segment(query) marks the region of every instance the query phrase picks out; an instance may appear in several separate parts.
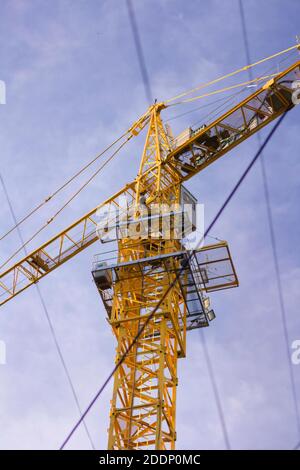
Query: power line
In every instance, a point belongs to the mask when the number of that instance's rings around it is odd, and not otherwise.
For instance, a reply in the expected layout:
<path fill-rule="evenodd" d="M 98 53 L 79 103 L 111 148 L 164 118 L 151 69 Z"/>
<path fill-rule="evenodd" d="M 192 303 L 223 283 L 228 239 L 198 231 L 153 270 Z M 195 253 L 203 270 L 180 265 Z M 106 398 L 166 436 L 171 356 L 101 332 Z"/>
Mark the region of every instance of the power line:
<path fill-rule="evenodd" d="M 295 413 L 296 420 L 299 434 L 300 434 L 300 411 L 297 398 L 296 384 L 292 364 L 290 358 L 290 344 L 287 323 L 287 318 L 283 292 L 282 282 L 279 265 L 278 252 L 273 218 L 273 214 L 271 204 L 269 187 L 265 162 L 263 153 L 260 161 L 264 192 L 270 236 L 272 253 L 273 256 L 275 273 L 279 299 L 283 330 L 286 348 L 288 365 Z M 244 41 L 246 56 L 246 60 L 251 63 L 250 49 L 246 24 L 246 19 L 244 10 L 243 1 L 239 0 L 239 7 Z M 260 133 L 257 133 L 258 145 L 261 146 L 261 137 Z M 249 78 L 253 79 L 252 69 L 249 69 Z"/>
<path fill-rule="evenodd" d="M 225 444 L 227 450 L 231 450 L 231 447 L 229 437 L 228 430 L 225 417 L 222 406 L 220 395 L 218 389 L 217 382 L 215 376 L 213 367 L 206 342 L 205 335 L 201 328 L 200 331 L 202 341 L 202 345 L 204 353 L 211 382 L 215 399 L 216 404 L 219 416 Z"/>
<path fill-rule="evenodd" d="M 131 0 L 127 0 L 126 3 L 130 22 L 134 41 L 136 51 L 140 69 L 145 91 L 146 97 L 149 105 L 153 103 L 153 97 L 146 65 L 142 46 L 141 42 L 137 23 L 134 10 L 133 4 Z"/>
<path fill-rule="evenodd" d="M 140 328 L 137 334 L 130 345 L 126 349 L 124 353 L 117 362 L 115 366 L 88 406 L 80 418 L 71 430 L 61 445 L 60 450 L 63 450 L 65 446 L 86 416 L 106 387 L 131 350 L 134 346 L 164 300 L 170 291 L 174 286 L 186 268 L 193 253 L 191 252 L 177 273 L 173 281 L 166 290 L 156 306 Z M 198 245 L 199 247 L 203 240 L 209 233 L 214 226 L 228 204 L 246 177 L 261 154 L 261 153 L 272 137 L 275 132 L 278 128 L 286 115 L 286 111 L 280 117 L 251 161 L 231 191 L 208 227 L 205 232 Z"/>
<path fill-rule="evenodd" d="M 73 395 L 80 416 L 82 416 L 82 412 L 78 397 L 73 383 L 66 363 L 59 344 L 56 333 L 51 320 L 50 315 L 43 297 L 38 284 L 36 284 L 37 293 L 49 327 L 55 346 L 60 359 Z M 3 178 L 0 173 L 0 179 L 1 183 L 11 214 L 14 223 L 16 228 L 22 245 L 24 245 L 24 241 L 16 216 L 11 200 L 9 196 L 8 191 Z M 87 436 L 93 449 L 96 450 L 92 439 L 85 421 L 83 421 Z M 26 257 L 27 255 L 27 250 L 25 246 L 23 248 Z"/>

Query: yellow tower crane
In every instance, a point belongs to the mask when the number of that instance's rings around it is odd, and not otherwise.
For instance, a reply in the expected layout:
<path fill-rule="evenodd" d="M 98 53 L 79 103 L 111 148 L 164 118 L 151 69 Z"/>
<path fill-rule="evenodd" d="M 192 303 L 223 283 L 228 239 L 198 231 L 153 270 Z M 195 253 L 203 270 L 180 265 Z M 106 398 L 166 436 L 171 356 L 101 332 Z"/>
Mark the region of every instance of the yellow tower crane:
<path fill-rule="evenodd" d="M 113 395 L 111 403 L 108 449 L 174 449 L 176 438 L 176 412 L 177 360 L 186 355 L 186 331 L 207 326 L 215 316 L 206 293 L 239 285 L 226 241 L 187 250 L 181 238 L 177 236 L 178 220 L 188 220 L 188 227 L 183 227 L 183 236 L 194 229 L 193 209 L 196 201 L 184 187 L 183 183 L 293 107 L 293 83 L 300 68 L 300 60 L 284 71 L 278 74 L 233 108 L 210 123 L 194 131 L 188 129 L 174 139 L 161 120 L 161 112 L 166 108 L 166 103 L 156 103 L 129 129 L 129 136 L 135 136 L 148 125 L 147 135 L 137 177 L 118 192 L 0 275 L 0 306 L 98 240 L 104 241 L 112 229 L 116 233 L 117 251 L 106 258 L 103 254 L 97 256 L 93 265 L 93 276 L 107 312 L 108 319 L 117 341 L 116 363 L 127 350 L 142 327 L 146 326 L 114 375 Z M 184 202 L 191 202 L 192 212 L 185 218 Z M 99 215 L 107 214 L 105 224 L 99 224 Z M 169 219 L 168 231 L 164 230 L 164 215 Z M 167 209 L 164 213 L 150 210 L 162 206 Z"/>

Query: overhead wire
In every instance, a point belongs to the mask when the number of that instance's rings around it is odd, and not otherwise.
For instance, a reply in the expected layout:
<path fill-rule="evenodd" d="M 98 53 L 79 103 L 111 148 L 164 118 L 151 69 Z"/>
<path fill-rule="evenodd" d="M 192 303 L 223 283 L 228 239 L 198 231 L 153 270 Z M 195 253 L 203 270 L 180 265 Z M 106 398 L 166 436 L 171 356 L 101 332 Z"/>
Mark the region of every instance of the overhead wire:
<path fill-rule="evenodd" d="M 63 354 L 51 319 L 47 306 L 41 291 L 37 283 L 36 288 L 39 299 L 47 321 L 55 346 L 63 368 L 68 382 L 76 405 L 79 413 L 80 418 L 82 415 L 82 411 L 77 393 L 74 385 L 69 371 Z M 0 180 L 9 208 L 13 221 L 17 227 L 17 232 L 22 245 L 24 245 L 24 240 L 20 228 L 17 223 L 17 219 L 10 196 L 2 175 L 0 174 Z M 96 450 L 90 433 L 85 420 L 83 420 L 83 424 L 89 441 L 93 450 Z M 24 253 L 26 257 L 28 255 L 25 245 L 24 248 Z"/>
<path fill-rule="evenodd" d="M 205 335 L 202 329 L 200 329 L 200 332 L 203 350 L 206 361 L 208 371 L 213 390 L 216 405 L 219 416 L 225 444 L 227 450 L 231 450 L 231 446 L 229 437 L 228 428 L 225 416 L 222 405 L 221 398 L 218 387 L 214 371 L 213 366 L 206 341 Z"/>
<path fill-rule="evenodd" d="M 271 247 L 274 265 L 275 275 L 278 293 L 279 303 L 286 351 L 291 387 L 292 397 L 298 431 L 300 435 L 300 411 L 297 397 L 296 382 L 292 365 L 290 358 L 290 343 L 287 324 L 287 319 L 286 308 L 284 299 L 282 281 L 280 271 L 277 245 L 270 194 L 269 185 L 264 156 L 263 153 L 260 162 L 261 170 L 267 214 L 267 218 L 269 227 L 269 232 L 271 243 Z M 245 15 L 243 1 L 239 0 L 239 9 L 242 27 L 242 31 L 247 62 L 251 62 L 250 48 Z M 261 146 L 261 137 L 260 133 L 257 133 L 258 146 Z M 249 78 L 252 79 L 252 70 L 249 68 Z"/>
<path fill-rule="evenodd" d="M 133 36 L 136 51 L 139 65 L 144 86 L 145 92 L 146 97 L 149 105 L 153 103 L 153 96 L 152 92 L 148 73 L 145 60 L 142 46 L 139 31 L 134 9 L 133 4 L 131 0 L 126 0 L 127 9 Z"/>
<path fill-rule="evenodd" d="M 116 155 L 126 144 L 133 136 L 131 133 L 127 138 L 111 155 L 88 179 L 85 183 L 81 185 L 79 189 L 54 213 L 51 218 L 47 220 L 45 224 L 41 226 L 38 230 L 9 257 L 5 262 L 1 264 L 0 269 L 1 269 L 5 266 L 32 241 L 47 227 L 51 224 L 58 215 L 74 200 L 82 190 L 90 184 L 90 183 L 100 172 Z"/>
<path fill-rule="evenodd" d="M 287 113 L 285 111 L 280 117 L 275 124 L 257 152 L 248 165 L 236 183 L 207 228 L 197 246 L 187 257 L 181 268 L 177 272 L 173 280 L 165 291 L 153 310 L 148 316 L 145 321 L 140 327 L 137 334 L 116 363 L 113 369 L 85 410 L 81 417 L 71 429 L 67 436 L 62 443 L 59 450 L 63 450 L 73 435 L 102 393 L 116 372 L 122 364 L 131 350 L 134 346 L 153 317 L 171 290 L 175 285 L 179 278 L 187 267 L 193 253 L 210 232 L 229 203 L 243 182 L 266 146 L 273 136 L 276 131 L 283 121 Z"/>
<path fill-rule="evenodd" d="M 292 449 L 294 450 L 299 450 L 300 448 L 300 440 L 297 445 Z"/>

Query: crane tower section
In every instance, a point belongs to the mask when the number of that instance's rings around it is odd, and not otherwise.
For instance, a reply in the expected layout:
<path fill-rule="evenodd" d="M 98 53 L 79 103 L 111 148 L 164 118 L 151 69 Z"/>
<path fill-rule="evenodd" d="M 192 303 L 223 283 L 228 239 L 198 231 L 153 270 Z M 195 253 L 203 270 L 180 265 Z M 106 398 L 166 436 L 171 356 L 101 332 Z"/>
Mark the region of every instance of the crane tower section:
<path fill-rule="evenodd" d="M 176 435 L 175 426 L 176 410 L 177 360 L 186 356 L 186 331 L 207 326 L 215 315 L 209 304 L 209 298 L 204 294 L 210 291 L 239 285 L 226 242 L 188 252 L 175 234 L 175 210 L 171 215 L 171 227 L 167 238 L 162 230 L 163 220 L 154 220 L 153 216 L 146 216 L 149 206 L 165 204 L 170 207 L 181 207 L 181 199 L 186 193 L 182 186 L 178 172 L 164 164 L 168 154 L 172 151 L 172 144 L 160 118 L 160 104 L 153 106 L 136 186 L 136 197 L 131 217 L 135 227 L 140 229 L 144 220 L 150 221 L 151 228 L 145 237 L 131 237 L 124 235 L 121 225 L 118 226 L 118 248 L 114 254 L 98 255 L 93 266 L 93 276 L 105 306 L 110 324 L 117 340 L 116 364 L 124 354 L 125 358 L 115 373 L 111 405 L 108 444 L 108 449 L 153 449 L 168 450 L 175 448 Z M 129 347 L 143 326 L 143 331 L 127 354 Z M 186 230 L 190 232 L 193 228 L 193 219 Z"/>

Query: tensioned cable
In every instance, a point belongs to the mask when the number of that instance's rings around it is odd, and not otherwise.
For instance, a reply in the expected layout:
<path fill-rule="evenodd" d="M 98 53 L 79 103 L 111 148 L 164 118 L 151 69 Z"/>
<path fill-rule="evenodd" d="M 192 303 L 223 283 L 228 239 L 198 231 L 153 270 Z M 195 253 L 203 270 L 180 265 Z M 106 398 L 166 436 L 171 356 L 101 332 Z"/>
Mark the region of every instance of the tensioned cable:
<path fill-rule="evenodd" d="M 112 154 L 89 178 L 60 208 L 50 219 L 48 219 L 46 223 L 40 228 L 17 250 L 0 266 L 0 270 L 10 261 L 32 241 L 39 234 L 47 227 L 53 222 L 53 221 L 77 196 L 100 172 L 115 156 L 133 136 L 131 133 L 127 138 Z"/>
<path fill-rule="evenodd" d="M 265 163 L 264 158 L 264 154 L 260 160 L 262 177 L 266 204 L 268 222 L 271 242 L 271 246 L 274 263 L 275 274 L 278 292 L 280 309 L 287 356 L 291 387 L 296 420 L 299 434 L 300 434 L 300 411 L 297 396 L 296 383 L 293 369 L 290 357 L 290 344 L 287 323 L 287 317 L 280 271 L 279 265 L 278 252 L 271 204 L 269 187 Z M 246 24 L 243 2 L 239 0 L 239 7 L 242 26 L 243 35 L 247 61 L 251 62 L 250 53 L 250 49 Z M 261 146 L 261 137 L 259 133 L 257 133 L 258 145 Z M 252 70 L 249 68 L 249 78 L 252 79 Z"/>
<path fill-rule="evenodd" d="M 197 121 L 193 122 L 191 126 L 189 126 L 193 128 L 197 123 L 198 125 L 201 123 L 203 124 L 207 122 L 207 120 L 216 116 L 219 116 L 220 112 L 224 112 L 228 105 L 230 103 L 234 102 L 238 96 L 242 94 L 245 90 L 243 89 L 229 96 L 223 103 L 216 107 L 215 108 L 205 115 L 200 118 L 202 119 L 197 119 Z"/>
<path fill-rule="evenodd" d="M 127 8 L 133 36 L 139 65 L 144 86 L 146 97 L 149 104 L 153 104 L 153 97 L 146 65 L 138 28 L 132 1 L 131 0 L 127 0 L 126 5 L 127 3 Z"/>
<path fill-rule="evenodd" d="M 82 416 L 82 412 L 78 397 L 69 371 L 61 349 L 58 340 L 54 327 L 51 320 L 50 315 L 43 296 L 41 292 L 38 284 L 36 284 L 37 293 L 49 327 L 54 343 L 69 384 L 73 396 L 80 416 Z M 1 173 L 0 174 L 0 179 L 1 183 L 11 214 L 14 223 L 17 225 L 17 220 L 14 209 Z M 89 441 L 93 450 L 96 450 L 91 436 L 86 423 L 84 419 L 83 423 Z M 23 237 L 19 226 L 17 226 L 18 235 L 22 244 L 24 244 Z M 25 246 L 24 251 L 25 256 L 27 256 L 27 251 Z"/>
<path fill-rule="evenodd" d="M 202 117 L 191 125 L 191 127 L 195 126 L 197 124 L 201 123 L 205 123 L 206 119 L 213 118 L 218 115 L 221 110 L 222 112 L 227 108 L 227 104 L 232 102 L 240 95 L 245 91 L 247 87 L 244 87 L 244 88 L 236 93 L 230 95 L 226 100 L 226 101 L 212 110 L 206 115 Z M 278 62 L 281 64 L 290 58 L 293 53 L 293 52 L 290 54 L 285 58 Z M 268 68 L 264 73 L 268 73 L 274 69 L 273 65 L 272 67 Z"/>
<path fill-rule="evenodd" d="M 206 108 L 215 104 L 219 102 L 225 102 L 219 106 L 211 111 L 205 116 L 199 120 L 198 120 L 193 124 L 190 126 L 192 127 L 203 120 L 209 118 L 216 111 L 222 109 L 224 109 L 225 104 L 229 103 L 227 102 L 232 102 L 234 98 L 244 92 L 249 86 L 250 85 L 246 86 L 241 90 L 236 93 L 229 95 L 229 97 L 223 97 L 210 103 L 205 104 L 193 109 L 175 116 L 171 116 L 171 118 L 166 121 L 173 120 L 183 116 L 194 112 L 203 108 Z M 279 61 L 278 64 L 282 64 L 288 60 L 293 54 L 295 52 L 292 52 L 285 58 Z M 273 66 L 264 71 L 265 74 L 270 72 L 274 70 L 275 66 Z M 181 102 L 178 104 L 185 104 L 187 103 Z M 173 105 L 170 105 L 166 107 L 170 107 Z"/>
<path fill-rule="evenodd" d="M 226 98 L 227 97 L 223 97 L 208 103 L 207 103 L 192 109 L 182 113 L 173 116 L 163 121 L 165 122 L 169 122 L 184 116 L 190 114 L 208 107 L 218 103 L 223 102 Z"/>
<path fill-rule="evenodd" d="M 127 135 L 130 131 L 127 131 L 112 143 L 85 165 L 70 178 L 63 184 L 52 193 L 48 196 L 25 216 L 18 221 L 17 224 L 10 229 L 3 235 L 0 237 L 0 241 L 7 237 L 11 233 L 18 227 L 28 219 L 35 213 L 51 200 L 60 192 L 70 184 L 74 180 L 94 163 L 103 155 L 113 147 L 117 143 Z"/>
<path fill-rule="evenodd" d="M 288 52 L 298 48 L 299 50 L 299 45 L 297 44 L 277 53 L 274 54 L 249 65 L 247 65 L 232 72 L 198 86 L 179 94 L 174 97 L 167 100 L 164 102 L 168 103 L 175 100 L 187 95 L 221 81 L 225 79 L 233 76 L 239 73 L 243 72 L 267 61 L 277 57 Z"/>
<path fill-rule="evenodd" d="M 63 450 L 65 446 L 95 403 L 114 375 L 115 373 L 124 361 L 128 354 L 134 346 L 164 300 L 179 278 L 187 267 L 192 255 L 193 255 L 194 249 L 188 256 L 172 282 L 166 290 L 156 306 L 140 328 L 137 334 L 131 343 L 126 349 L 124 353 L 117 362 L 115 366 L 86 409 L 81 417 L 73 427 L 61 445 L 60 450 Z M 198 245 L 199 247 L 206 236 L 207 236 L 239 188 L 266 146 L 282 122 L 287 113 L 285 111 L 280 117 L 273 127 L 261 146 L 235 185 L 206 230 Z"/>
<path fill-rule="evenodd" d="M 169 122 L 170 120 L 174 120 L 181 117 L 209 107 L 215 105 L 213 104 L 221 103 L 216 107 L 211 110 L 206 114 L 189 126 L 192 128 L 197 124 L 206 121 L 211 117 L 215 116 L 217 111 L 224 110 L 226 109 L 228 104 L 233 102 L 239 96 L 245 91 L 246 87 L 243 88 L 243 89 L 229 95 L 213 101 L 209 103 L 205 104 L 181 114 L 176 115 L 165 121 L 165 122 Z"/>
<path fill-rule="evenodd" d="M 230 101 L 231 99 L 236 97 L 246 90 L 247 87 L 244 87 L 243 90 L 233 93 L 228 96 L 224 96 L 215 100 L 192 109 L 182 113 L 172 116 L 164 121 L 165 122 L 173 121 L 174 120 L 184 116 L 209 107 L 214 105 L 218 103 L 222 103 L 218 107 L 211 111 L 209 115 Z"/>
<path fill-rule="evenodd" d="M 221 89 L 210 92 L 190 98 L 177 102 L 175 102 L 172 106 L 183 104 L 195 101 L 201 99 L 205 98 L 234 89 L 241 87 L 245 87 L 248 85 L 256 83 L 266 80 L 269 78 L 277 76 L 279 72 L 277 73 L 272 74 L 265 76 L 259 77 L 237 84 L 225 87 Z"/>

